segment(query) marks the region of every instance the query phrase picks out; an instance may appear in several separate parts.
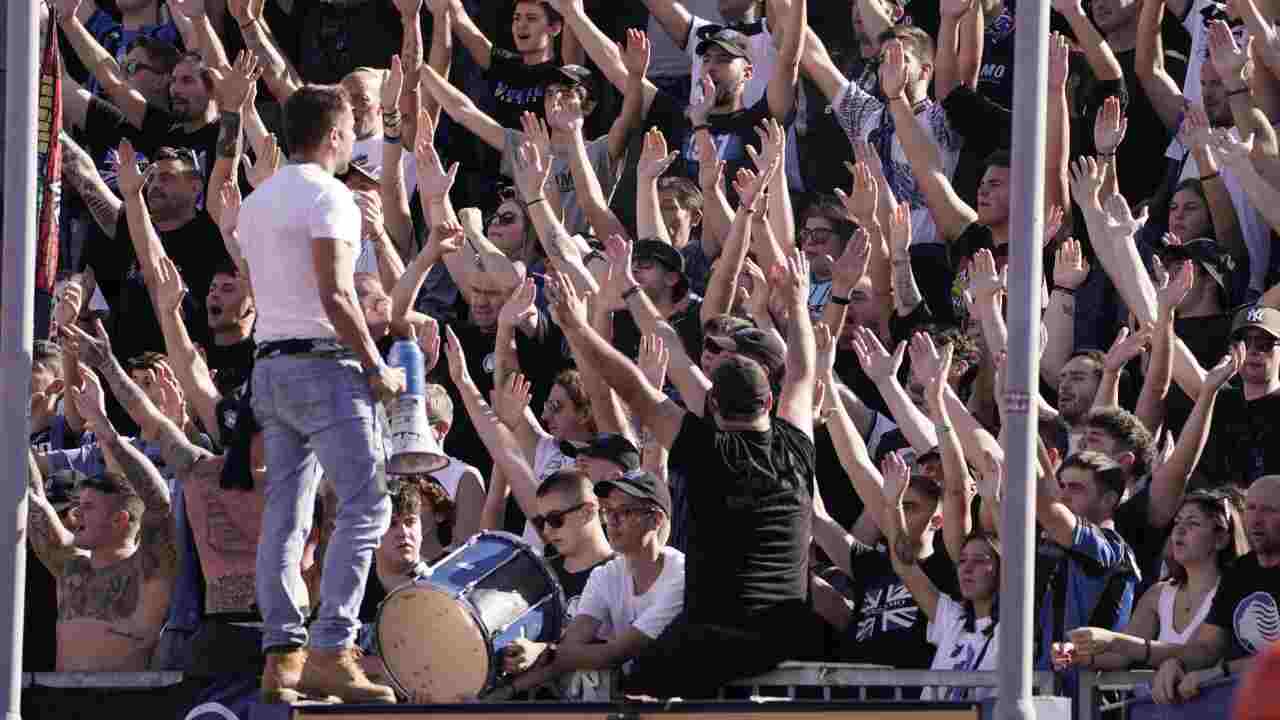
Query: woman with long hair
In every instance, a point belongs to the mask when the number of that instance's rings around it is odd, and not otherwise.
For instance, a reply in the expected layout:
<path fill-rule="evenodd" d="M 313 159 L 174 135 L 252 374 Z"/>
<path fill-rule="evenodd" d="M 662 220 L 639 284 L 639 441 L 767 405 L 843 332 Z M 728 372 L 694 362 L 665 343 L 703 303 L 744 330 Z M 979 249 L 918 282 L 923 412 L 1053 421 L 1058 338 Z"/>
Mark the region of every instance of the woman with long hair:
<path fill-rule="evenodd" d="M 1151 666 L 1151 642 L 1186 644 L 1208 614 L 1223 571 L 1249 550 L 1240 512 L 1238 493 L 1224 490 L 1190 492 L 1176 515 L 1164 556 L 1166 568 L 1165 579 L 1151 587 L 1138 602 L 1128 624 L 1121 633 L 1091 626 L 1069 631 L 1070 642 L 1054 644 L 1054 665 L 1060 669 L 1075 666 L 1103 670 L 1116 670 Z"/>

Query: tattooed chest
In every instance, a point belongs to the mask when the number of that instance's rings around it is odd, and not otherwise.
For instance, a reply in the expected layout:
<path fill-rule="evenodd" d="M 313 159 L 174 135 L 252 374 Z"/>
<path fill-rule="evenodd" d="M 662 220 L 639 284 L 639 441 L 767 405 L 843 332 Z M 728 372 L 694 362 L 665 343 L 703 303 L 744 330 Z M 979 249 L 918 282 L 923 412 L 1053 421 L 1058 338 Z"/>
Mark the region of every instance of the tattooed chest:
<path fill-rule="evenodd" d="M 59 583 L 58 621 L 82 620 L 86 619 L 113 622 L 133 618 L 139 609 L 143 593 L 143 575 L 140 566 L 131 560 L 103 569 L 94 569 L 85 560 L 71 562 Z"/>

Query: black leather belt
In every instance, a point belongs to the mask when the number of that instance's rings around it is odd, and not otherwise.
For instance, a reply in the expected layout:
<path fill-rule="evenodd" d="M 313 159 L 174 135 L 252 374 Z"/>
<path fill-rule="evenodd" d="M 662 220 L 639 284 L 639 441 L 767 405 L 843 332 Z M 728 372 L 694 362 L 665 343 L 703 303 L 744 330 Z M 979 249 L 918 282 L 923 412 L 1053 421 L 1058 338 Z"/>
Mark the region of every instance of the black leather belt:
<path fill-rule="evenodd" d="M 324 355 L 352 354 L 350 350 L 334 338 L 303 338 L 264 342 L 257 344 L 256 359 L 264 359 L 283 356 L 311 354 Z"/>

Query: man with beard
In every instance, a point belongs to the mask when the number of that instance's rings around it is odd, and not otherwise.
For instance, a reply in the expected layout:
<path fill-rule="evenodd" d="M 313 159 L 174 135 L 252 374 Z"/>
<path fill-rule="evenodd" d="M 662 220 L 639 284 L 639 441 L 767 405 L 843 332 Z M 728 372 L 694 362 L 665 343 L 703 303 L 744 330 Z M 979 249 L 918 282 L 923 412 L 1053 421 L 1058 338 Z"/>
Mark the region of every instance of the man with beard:
<path fill-rule="evenodd" d="M 139 41 L 155 41 L 171 46 L 182 45 L 183 39 L 168 9 L 161 0 L 116 0 L 112 3 L 118 12 L 118 18 L 105 10 L 94 0 L 58 0 L 55 11 L 68 39 L 76 46 L 78 41 L 64 25 L 72 20 L 83 28 L 86 36 L 101 46 L 108 55 L 123 65 Z M 111 84 L 97 77 L 98 68 L 76 48 L 84 68 L 71 67 L 69 71 L 74 77 L 82 77 L 83 70 L 87 69 L 95 76 L 85 86 L 91 94 L 111 93 Z"/>
<path fill-rule="evenodd" d="M 139 168 L 133 145 L 125 140 L 118 146 L 121 160 L 119 184 L 123 202 L 107 189 L 87 153 L 64 136 L 63 176 L 85 202 L 105 238 L 96 239 L 86 248 L 84 257 L 86 284 L 96 284 L 111 309 L 106 324 L 119 357 L 130 358 L 147 351 L 164 351 L 164 342 L 147 287 L 155 287 L 160 254 L 171 257 L 192 295 L 184 308 L 188 327 L 201 328 L 196 341 L 205 340 L 201 303 L 208 293 L 215 267 L 231 262 L 215 225 L 196 205 L 204 182 L 192 150 L 161 147 L 145 173 Z"/>
<path fill-rule="evenodd" d="M 65 527 L 44 494 L 43 483 L 34 455 L 28 457 L 29 539 L 36 554 L 58 580 L 57 671 L 144 671 L 163 624 L 177 568 L 168 486 L 153 464 L 116 431 L 105 414 L 102 389 L 93 373 L 84 369 L 70 395 L 108 455 L 110 471 L 80 483 L 78 525 L 74 533 Z"/>
<path fill-rule="evenodd" d="M 1175 703 L 1195 698 L 1201 682 L 1214 678 L 1194 671 L 1218 667 L 1219 678 L 1243 672 L 1253 666 L 1254 657 L 1274 642 L 1277 608 L 1280 603 L 1280 475 L 1267 475 L 1257 479 L 1248 490 L 1245 509 L 1245 523 L 1252 552 L 1240 558 L 1223 576 L 1208 615 L 1186 645 L 1151 642 L 1151 657 L 1158 670 L 1152 684 L 1154 700 L 1163 703 Z"/>

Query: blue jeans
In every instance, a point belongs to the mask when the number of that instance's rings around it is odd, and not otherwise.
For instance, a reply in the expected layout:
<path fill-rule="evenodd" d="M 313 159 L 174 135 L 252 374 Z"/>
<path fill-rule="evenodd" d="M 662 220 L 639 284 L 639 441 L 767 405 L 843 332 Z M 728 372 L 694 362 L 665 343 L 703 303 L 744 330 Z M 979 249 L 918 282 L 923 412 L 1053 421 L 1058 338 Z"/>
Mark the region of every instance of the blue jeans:
<path fill-rule="evenodd" d="M 390 523 L 390 503 L 386 490 L 380 438 L 371 391 L 355 359 L 306 355 L 258 359 L 253 372 L 253 410 L 263 430 L 268 472 L 263 520 L 256 561 L 256 595 L 264 622 L 263 649 L 308 644 L 305 610 L 307 603 L 299 565 L 310 527 L 321 469 L 333 483 L 339 500 L 334 529 L 325 553 L 320 592 L 320 609 L 311 626 L 311 647 L 332 649 L 353 645 L 360 625 L 357 617 L 374 551 Z"/>

